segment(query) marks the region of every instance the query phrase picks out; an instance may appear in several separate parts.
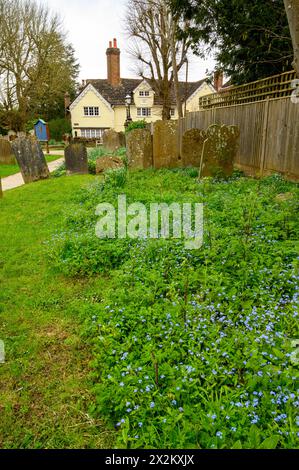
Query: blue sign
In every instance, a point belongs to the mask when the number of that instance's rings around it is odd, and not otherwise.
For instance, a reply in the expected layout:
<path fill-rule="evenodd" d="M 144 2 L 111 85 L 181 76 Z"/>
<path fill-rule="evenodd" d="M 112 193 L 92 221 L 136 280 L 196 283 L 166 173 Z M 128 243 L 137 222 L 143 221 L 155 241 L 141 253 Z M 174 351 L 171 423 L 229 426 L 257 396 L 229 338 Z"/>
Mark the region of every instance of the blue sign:
<path fill-rule="evenodd" d="M 40 141 L 45 141 L 43 142 L 49 141 L 50 135 L 49 137 L 48 126 L 46 123 L 46 122 L 41 119 L 40 119 L 35 123 L 34 128 L 35 134 L 37 139 Z"/>

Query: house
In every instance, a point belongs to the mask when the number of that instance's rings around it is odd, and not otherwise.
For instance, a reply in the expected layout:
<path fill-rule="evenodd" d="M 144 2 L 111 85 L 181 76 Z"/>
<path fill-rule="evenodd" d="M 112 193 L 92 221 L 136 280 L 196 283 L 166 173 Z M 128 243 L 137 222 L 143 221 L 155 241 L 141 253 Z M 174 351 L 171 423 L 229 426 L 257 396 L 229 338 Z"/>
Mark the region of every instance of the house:
<path fill-rule="evenodd" d="M 124 130 L 124 126 L 127 116 L 127 111 L 125 101 L 126 96 L 130 95 L 132 102 L 130 109 L 130 114 L 133 121 L 144 119 L 147 123 L 162 119 L 162 104 L 147 80 L 124 78 L 120 78 L 120 50 L 117 46 L 117 41 L 115 39 L 109 43 L 109 47 L 106 52 L 107 58 L 107 68 L 108 74 L 107 79 L 92 79 L 84 81 L 80 92 L 74 101 L 68 106 L 71 116 L 73 137 L 92 139 L 100 139 L 106 129 L 112 128 L 119 132 Z M 183 105 L 187 112 L 199 110 L 199 97 L 217 91 L 205 78 L 196 82 L 180 82 L 180 87 Z M 174 90 L 172 90 L 172 102 L 171 117 L 175 120 L 178 116 L 176 107 Z"/>

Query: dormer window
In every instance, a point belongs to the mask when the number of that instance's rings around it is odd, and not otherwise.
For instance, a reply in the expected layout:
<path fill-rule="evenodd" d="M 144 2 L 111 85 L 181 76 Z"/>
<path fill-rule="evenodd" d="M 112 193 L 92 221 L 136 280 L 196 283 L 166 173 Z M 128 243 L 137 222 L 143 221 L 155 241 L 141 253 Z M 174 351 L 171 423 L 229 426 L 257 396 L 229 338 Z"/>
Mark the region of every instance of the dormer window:
<path fill-rule="evenodd" d="M 84 116 L 99 116 L 99 107 L 95 107 L 91 106 L 93 107 L 84 107 Z"/>
<path fill-rule="evenodd" d="M 139 96 L 142 97 L 149 97 L 150 95 L 149 91 L 139 91 Z"/>

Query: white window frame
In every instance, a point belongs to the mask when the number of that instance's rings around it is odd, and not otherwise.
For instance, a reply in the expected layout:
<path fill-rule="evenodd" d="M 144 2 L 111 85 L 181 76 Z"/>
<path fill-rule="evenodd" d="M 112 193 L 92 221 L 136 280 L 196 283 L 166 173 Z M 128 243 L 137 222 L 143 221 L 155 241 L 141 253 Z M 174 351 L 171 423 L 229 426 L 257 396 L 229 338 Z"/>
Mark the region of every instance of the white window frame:
<path fill-rule="evenodd" d="M 106 129 L 100 128 L 80 128 L 81 138 L 92 139 L 101 139 L 105 130 Z"/>
<path fill-rule="evenodd" d="M 151 108 L 145 107 L 141 108 L 137 108 L 137 116 L 140 117 L 151 117 Z"/>
<path fill-rule="evenodd" d="M 149 97 L 150 95 L 149 91 L 142 90 L 140 91 L 139 92 L 139 96 L 142 97 Z"/>
<path fill-rule="evenodd" d="M 170 116 L 173 117 L 175 116 L 175 108 L 171 108 L 170 111 Z"/>
<path fill-rule="evenodd" d="M 99 107 L 97 106 L 84 106 L 83 112 L 85 117 L 98 117 L 100 115 L 99 111 Z"/>

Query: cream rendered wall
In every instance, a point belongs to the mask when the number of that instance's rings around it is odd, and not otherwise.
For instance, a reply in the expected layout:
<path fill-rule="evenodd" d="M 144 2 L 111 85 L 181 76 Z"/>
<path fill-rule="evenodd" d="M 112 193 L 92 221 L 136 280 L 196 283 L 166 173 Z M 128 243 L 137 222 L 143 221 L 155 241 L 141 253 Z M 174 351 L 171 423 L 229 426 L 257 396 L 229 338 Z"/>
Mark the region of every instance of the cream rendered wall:
<path fill-rule="evenodd" d="M 100 99 L 94 91 L 88 90 L 85 95 L 83 95 L 79 101 L 71 107 L 71 113 L 73 133 L 73 136 L 77 128 L 107 128 L 114 127 L 114 114 L 113 110 L 108 107 L 105 102 Z M 91 106 L 99 107 L 99 116 L 95 116 L 91 117 L 84 116 L 84 107 Z M 80 137 L 80 133 L 77 129 L 78 137 Z"/>
<path fill-rule="evenodd" d="M 125 106 L 116 106 L 112 109 L 114 109 L 114 125 L 112 126 L 111 127 L 118 132 L 124 131 L 124 124 L 126 120 L 127 115 Z"/>
<path fill-rule="evenodd" d="M 186 108 L 188 112 L 199 111 L 199 98 L 202 96 L 214 93 L 213 88 L 206 83 L 204 83 L 199 89 L 199 90 L 194 93 L 187 101 L 187 105 Z M 184 110 L 184 106 L 183 104 L 183 108 Z"/>
<path fill-rule="evenodd" d="M 136 89 L 133 96 L 134 103 L 136 107 L 136 108 L 143 107 L 148 107 L 152 108 L 154 104 L 154 92 L 150 86 L 146 81 L 143 81 Z M 150 92 L 148 97 L 142 96 L 144 97 L 140 97 L 139 94 L 140 91 L 146 91 Z"/>
<path fill-rule="evenodd" d="M 148 123 L 154 122 L 158 120 L 161 120 L 162 116 L 162 106 L 153 106 L 151 109 L 151 116 L 147 117 L 137 116 L 137 106 L 131 106 L 130 111 L 131 117 L 133 121 L 144 120 Z M 125 106 L 114 106 L 114 113 L 115 117 L 114 122 L 114 126 L 112 126 L 117 132 L 124 131 L 124 124 L 126 120 L 127 115 Z M 146 105 L 142 107 L 147 107 Z"/>

